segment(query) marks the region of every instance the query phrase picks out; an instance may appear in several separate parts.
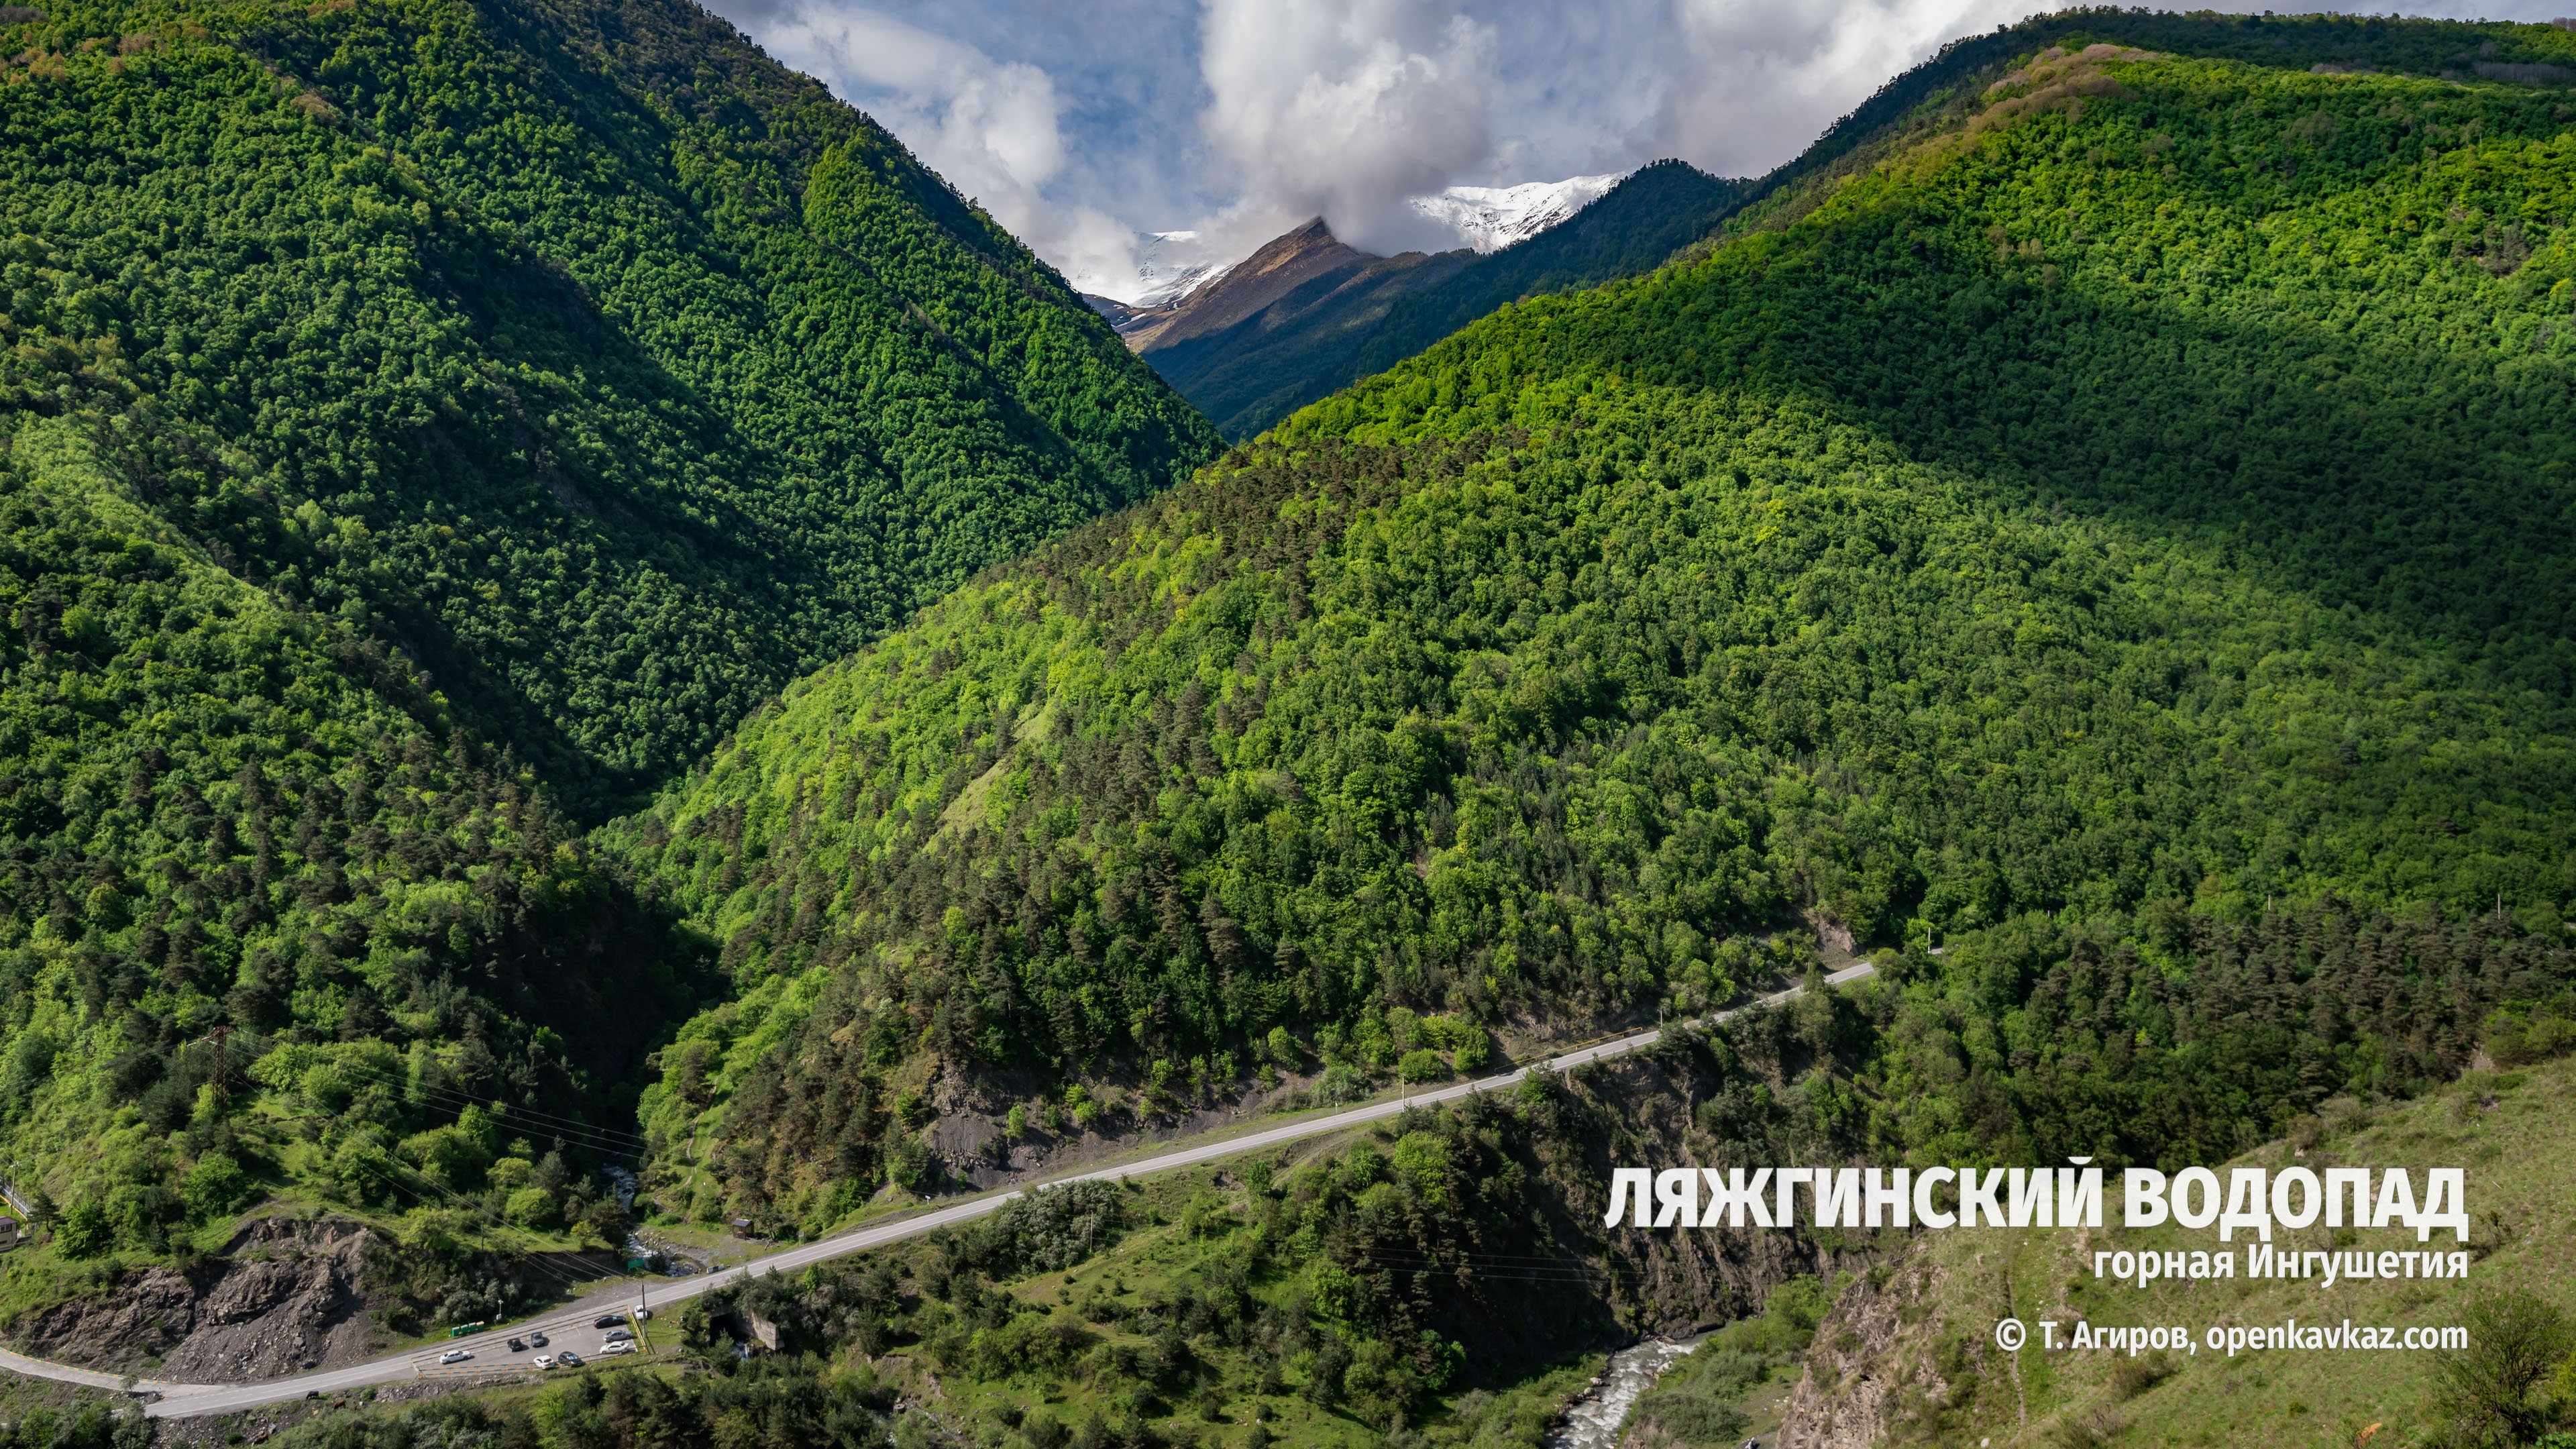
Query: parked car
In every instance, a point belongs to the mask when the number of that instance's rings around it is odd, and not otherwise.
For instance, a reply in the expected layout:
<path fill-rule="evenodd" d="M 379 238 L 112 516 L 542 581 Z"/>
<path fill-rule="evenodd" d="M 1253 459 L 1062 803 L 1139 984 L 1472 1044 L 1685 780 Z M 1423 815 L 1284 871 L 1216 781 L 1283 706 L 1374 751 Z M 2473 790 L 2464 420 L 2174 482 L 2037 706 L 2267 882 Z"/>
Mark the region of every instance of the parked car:
<path fill-rule="evenodd" d="M 548 1346 L 549 1339 L 542 1331 L 530 1333 L 529 1341 L 533 1347 L 542 1348 Z"/>
<path fill-rule="evenodd" d="M 605 1342 L 599 1351 L 601 1356 L 610 1356 L 637 1352 L 636 1345 L 630 1340 L 619 1339 Z"/>
<path fill-rule="evenodd" d="M 583 1361 L 578 1354 L 568 1350 L 558 1357 L 558 1362 L 562 1365 L 568 1367 L 580 1367 Z"/>
<path fill-rule="evenodd" d="M 621 1326 L 625 1321 L 623 1314 L 608 1314 L 595 1319 L 594 1328 L 606 1329 Z"/>
<path fill-rule="evenodd" d="M 634 1336 L 631 1330 L 621 1327 L 608 1330 L 605 1335 L 605 1339 L 612 1342 L 632 1339 Z"/>
<path fill-rule="evenodd" d="M 457 1363 L 473 1359 L 473 1353 L 460 1349 L 453 1349 L 446 1352 L 441 1356 L 440 1363 L 444 1365 Z"/>
<path fill-rule="evenodd" d="M 542 1370 L 550 1369 L 555 1366 L 556 1361 L 552 1355 L 539 1354 L 532 1361 L 533 1365 Z"/>
<path fill-rule="evenodd" d="M 521 1339 L 513 1337 L 507 1340 L 507 1347 L 509 1351 L 515 1353 L 527 1351 L 528 1345 Z"/>

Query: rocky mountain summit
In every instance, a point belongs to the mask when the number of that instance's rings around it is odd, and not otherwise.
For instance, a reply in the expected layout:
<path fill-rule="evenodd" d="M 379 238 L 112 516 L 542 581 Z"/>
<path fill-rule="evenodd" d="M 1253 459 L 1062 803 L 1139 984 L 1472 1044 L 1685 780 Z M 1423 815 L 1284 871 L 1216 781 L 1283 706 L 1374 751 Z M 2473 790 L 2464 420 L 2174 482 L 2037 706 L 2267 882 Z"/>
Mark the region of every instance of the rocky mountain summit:
<path fill-rule="evenodd" d="M 1700 238 L 1748 194 L 1747 183 L 1711 177 L 1680 161 L 1662 161 L 1629 174 L 1500 188 L 1456 188 L 1423 201 L 1470 243 L 1456 249 L 1378 257 L 1341 242 L 1324 216 L 1311 219 L 1229 266 L 1198 268 L 1129 302 L 1085 295 L 1131 348 L 1232 438 L 1248 438 L 1307 403 L 1423 350 L 1471 320 L 1517 300 L 1649 270 Z"/>

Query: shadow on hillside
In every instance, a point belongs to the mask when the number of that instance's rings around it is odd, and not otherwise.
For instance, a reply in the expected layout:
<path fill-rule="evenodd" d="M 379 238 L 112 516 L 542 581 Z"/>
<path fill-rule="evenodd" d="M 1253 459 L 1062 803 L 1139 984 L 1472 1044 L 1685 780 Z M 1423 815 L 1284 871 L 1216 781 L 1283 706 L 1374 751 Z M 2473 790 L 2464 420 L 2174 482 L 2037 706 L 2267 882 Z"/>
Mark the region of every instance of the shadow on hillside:
<path fill-rule="evenodd" d="M 2467 319 L 2438 298 L 2372 296 L 2400 314 L 2364 335 L 2305 314 L 2279 294 L 2239 291 L 2227 299 L 2241 311 L 2139 302 L 2071 283 L 2053 290 L 1912 256 L 1890 269 L 1776 256 L 1760 275 L 1712 271 L 1695 280 L 1687 321 L 1648 332 L 1622 300 L 1555 327 L 1549 366 L 1587 367 L 1645 382 L 1805 397 L 1878 432 L 1914 456 L 2000 488 L 2016 506 L 2106 517 L 2146 536 L 2190 539 L 2203 555 L 2355 617 L 2400 626 L 2484 673 L 2490 685 L 2568 702 L 2576 687 L 2576 327 L 2543 330 L 2507 351 L 2488 344 L 2520 323 L 2517 311 Z M 1812 241 L 1816 248 L 1868 249 L 1874 229 L 1898 236 L 1909 218 L 1882 214 Z"/>

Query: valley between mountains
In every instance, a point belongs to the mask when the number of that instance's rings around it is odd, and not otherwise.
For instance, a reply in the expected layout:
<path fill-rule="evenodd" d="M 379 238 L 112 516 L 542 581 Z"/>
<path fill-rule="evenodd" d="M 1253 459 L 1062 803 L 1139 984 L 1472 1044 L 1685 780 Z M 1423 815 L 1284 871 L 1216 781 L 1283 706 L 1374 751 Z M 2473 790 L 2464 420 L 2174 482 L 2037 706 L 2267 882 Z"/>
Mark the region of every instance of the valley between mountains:
<path fill-rule="evenodd" d="M 1715 1330 L 1621 1430 L 1628 1445 L 2202 1442 L 2541 1443 L 2576 1426 L 2564 1145 L 2546 1124 L 2576 1027 L 2576 235 L 2576 32 L 2545 25 L 2070 10 L 1950 44 L 1763 178 L 1653 165 L 1498 251 L 1367 257 L 1317 218 L 1169 306 L 1112 321 L 882 127 L 681 0 L 63 0 L 0 19 L 0 1166 L 32 1225 L 0 1262 L 0 1341 L 157 1380 L 256 1381 L 548 1313 L 611 1280 L 789 1251 L 802 1272 L 719 1282 L 658 1322 L 643 1363 L 245 1418 L 139 1418 L 88 1392 L 12 1379 L 0 1438 L 77 1449 L 274 1432 L 297 1449 L 1537 1444 L 1614 1347 Z M 1997 1355 L 1971 1333 L 2005 1270 L 2063 1297 L 2051 1246 L 1829 1229 L 1652 1231 L 1602 1224 L 1611 1171 L 1636 1164 L 2205 1164 L 2465 1152 L 2499 1212 L 2449 1312 L 2524 1315 L 2535 1373 L 2481 1399 L 2429 1358 L 2382 1373 L 2192 1366 L 2144 1378 Z M 1659 1025 L 1652 1047 L 1129 1180 L 1080 1181 L 826 1263 L 824 1241 L 962 1193 L 1114 1162 L 1151 1139 L 1422 1094 Z"/>

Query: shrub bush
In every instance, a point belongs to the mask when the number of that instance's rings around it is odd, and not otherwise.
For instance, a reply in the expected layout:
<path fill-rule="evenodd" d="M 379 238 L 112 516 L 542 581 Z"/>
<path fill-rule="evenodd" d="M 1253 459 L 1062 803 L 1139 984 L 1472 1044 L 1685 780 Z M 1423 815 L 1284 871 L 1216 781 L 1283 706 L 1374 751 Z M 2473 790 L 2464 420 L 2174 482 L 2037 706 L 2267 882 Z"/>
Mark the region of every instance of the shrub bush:
<path fill-rule="evenodd" d="M 1447 1077 L 1451 1073 L 1448 1064 L 1438 1052 L 1428 1049 L 1417 1049 L 1403 1055 L 1398 1064 L 1398 1075 L 1407 1083 L 1427 1083 Z"/>

